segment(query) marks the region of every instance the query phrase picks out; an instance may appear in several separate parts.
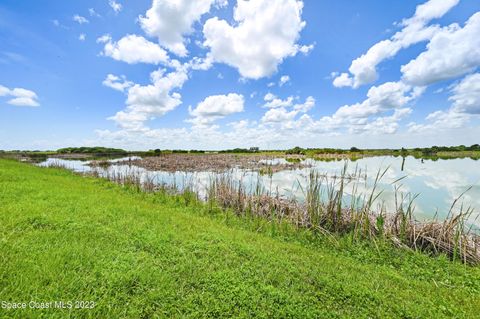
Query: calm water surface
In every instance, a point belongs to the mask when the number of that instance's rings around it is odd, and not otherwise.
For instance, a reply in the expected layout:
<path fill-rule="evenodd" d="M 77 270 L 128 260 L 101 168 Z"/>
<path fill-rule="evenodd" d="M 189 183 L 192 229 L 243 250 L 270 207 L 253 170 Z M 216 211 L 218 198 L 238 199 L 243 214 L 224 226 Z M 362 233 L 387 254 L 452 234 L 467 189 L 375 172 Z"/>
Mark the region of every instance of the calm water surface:
<path fill-rule="evenodd" d="M 405 162 L 401 157 L 384 156 L 360 159 L 354 162 L 350 161 L 337 161 L 327 162 L 323 161 L 307 160 L 313 168 L 280 171 L 270 176 L 240 169 L 229 172 L 236 180 L 243 183 L 247 189 L 253 189 L 259 181 L 265 190 L 288 197 L 294 197 L 301 201 L 304 197 L 304 192 L 309 172 L 313 169 L 326 176 L 326 180 L 333 181 L 334 177 L 339 175 L 347 163 L 347 174 L 355 174 L 361 177 L 348 185 L 346 189 L 347 194 L 351 193 L 355 183 L 358 192 L 370 193 L 378 170 L 387 171 L 378 184 L 377 189 L 383 192 L 375 205 L 384 205 L 387 211 L 395 211 L 395 186 L 406 196 L 418 194 L 415 204 L 415 211 L 418 219 L 430 218 L 437 214 L 439 218 L 446 217 L 454 201 L 463 193 L 468 190 L 456 204 L 454 211 L 458 212 L 462 206 L 474 208 L 475 212 L 472 216 L 473 223 L 480 226 L 480 221 L 474 219 L 480 211 L 480 162 L 471 159 L 431 160 L 424 161 L 410 157 L 405 158 Z M 125 165 L 113 165 L 104 170 L 100 170 L 101 175 L 116 172 L 123 173 L 134 171 L 144 176 L 153 177 L 156 183 L 174 184 L 180 188 L 187 184 L 194 185 L 196 191 L 203 197 L 206 187 L 214 176 L 213 172 L 197 172 L 193 173 L 181 172 L 174 173 L 157 171 L 153 172 L 137 167 Z M 86 161 L 50 159 L 38 165 L 47 166 L 53 162 L 58 162 L 77 172 L 88 172 L 92 170 Z M 272 159 L 272 164 L 279 163 L 284 163 L 285 159 Z"/>

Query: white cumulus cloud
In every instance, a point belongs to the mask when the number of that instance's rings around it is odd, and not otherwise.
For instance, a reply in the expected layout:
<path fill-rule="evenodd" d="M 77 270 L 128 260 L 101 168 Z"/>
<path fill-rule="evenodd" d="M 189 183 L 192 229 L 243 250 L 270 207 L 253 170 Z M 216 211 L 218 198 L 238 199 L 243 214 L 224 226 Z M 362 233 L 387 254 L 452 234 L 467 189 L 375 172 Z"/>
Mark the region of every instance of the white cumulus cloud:
<path fill-rule="evenodd" d="M 195 109 L 190 108 L 189 113 L 194 118 L 187 120 L 197 126 L 202 126 L 209 125 L 216 120 L 220 119 L 232 114 L 243 112 L 244 108 L 244 96 L 235 93 L 231 93 L 226 95 L 217 95 L 209 96 L 199 103 Z"/>
<path fill-rule="evenodd" d="M 106 78 L 102 83 L 103 85 L 122 92 L 126 89 L 134 85 L 134 83 L 130 81 L 127 81 L 125 76 L 124 75 L 120 76 L 121 77 L 112 74 L 108 74 Z"/>
<path fill-rule="evenodd" d="M 10 91 L 7 87 L 0 85 L 0 96 L 4 96 L 9 94 L 10 92 Z"/>
<path fill-rule="evenodd" d="M 416 85 L 428 85 L 443 80 L 453 78 L 474 70 L 480 65 L 480 11 L 470 17 L 463 28 L 455 24 L 445 28 L 435 34 L 427 46 L 427 50 L 401 68 L 404 81 Z"/>
<path fill-rule="evenodd" d="M 333 83 L 334 86 L 337 87 L 349 87 L 353 86 L 353 80 L 351 76 L 347 73 L 341 73 L 341 74 L 335 77 Z"/>
<path fill-rule="evenodd" d="M 449 98 L 452 103 L 451 107 L 446 110 L 438 110 L 429 114 L 426 118 L 426 123 L 420 124 L 413 122 L 409 124 L 409 132 L 437 132 L 449 129 L 456 129 L 463 128 L 469 123 L 471 119 L 480 115 L 480 73 L 476 73 L 468 75 L 452 88 L 452 94 Z"/>
<path fill-rule="evenodd" d="M 471 118 L 469 114 L 461 113 L 455 111 L 451 109 L 445 111 L 441 110 L 430 113 L 426 118 L 427 123 L 423 124 L 418 124 L 414 122 L 408 124 L 408 131 L 412 133 L 422 133 L 426 132 L 437 133 L 444 130 L 457 129 L 463 127 L 468 123 Z"/>
<path fill-rule="evenodd" d="M 295 104 L 294 100 L 299 99 L 291 96 L 284 100 L 277 98 L 274 94 L 269 93 L 263 98 L 267 103 L 263 106 L 270 109 L 262 116 L 261 122 L 270 124 L 279 123 L 284 127 L 290 127 L 295 126 L 293 122 L 297 115 L 302 113 L 306 113 L 310 110 L 315 106 L 315 99 L 311 96 L 307 97 L 304 103 Z"/>
<path fill-rule="evenodd" d="M 312 123 L 313 130 L 330 131 L 345 128 L 350 133 L 360 133 L 364 132 L 375 133 L 388 133 L 390 134 L 395 133 L 399 126 L 397 122 L 409 115 L 411 110 L 407 105 L 419 97 L 424 92 L 424 88 L 420 87 L 413 87 L 401 82 L 387 82 L 381 85 L 371 87 L 367 94 L 367 98 L 362 102 L 340 107 L 333 115 L 324 117 Z M 389 113 L 394 113 L 391 115 L 385 115 Z"/>
<path fill-rule="evenodd" d="M 277 97 L 271 93 L 267 93 L 264 98 L 264 99 L 267 103 L 264 104 L 264 107 L 269 108 L 289 107 L 293 105 L 294 99 L 293 95 L 287 98 L 288 99 L 283 100 Z"/>
<path fill-rule="evenodd" d="M 26 106 L 35 107 L 40 105 L 38 101 L 38 97 L 36 93 L 30 90 L 22 88 L 18 88 L 10 89 L 4 86 L 0 85 L 0 97 L 4 96 L 10 98 L 7 102 L 8 104 L 18 106 Z"/>
<path fill-rule="evenodd" d="M 180 56 L 185 56 L 189 53 L 186 48 L 184 36 L 192 32 L 192 25 L 200 19 L 202 15 L 210 11 L 212 4 L 225 5 L 224 1 L 214 0 L 179 0 L 175 1 L 167 0 L 153 0 L 152 7 L 146 12 L 145 16 L 140 16 L 139 21 L 142 28 L 149 36 L 156 37 L 161 45 L 170 51 Z"/>
<path fill-rule="evenodd" d="M 204 45 L 210 49 L 210 55 L 215 62 L 225 63 L 237 69 L 242 77 L 246 78 L 257 79 L 271 75 L 277 71 L 277 67 L 286 58 L 294 55 L 302 49 L 296 43 L 306 23 L 302 19 L 303 2 L 296 0 L 278 0 L 274 1 L 262 0 L 238 0 L 235 8 L 233 17 L 235 21 L 233 25 L 216 17 L 210 19 L 205 22 L 203 29 L 205 40 Z"/>
<path fill-rule="evenodd" d="M 457 85 L 454 87 L 453 92 L 454 94 L 448 99 L 453 101 L 453 109 L 458 112 L 474 114 L 480 115 L 480 73 L 476 73 L 467 76 Z"/>
<path fill-rule="evenodd" d="M 362 85 L 370 83 L 376 80 L 378 76 L 377 71 L 377 66 L 385 60 L 394 57 L 399 51 L 417 43 L 430 40 L 441 28 L 437 25 L 427 25 L 433 19 L 440 18 L 452 8 L 458 4 L 459 0 L 430 0 L 417 6 L 414 16 L 403 20 L 401 24 L 403 29 L 394 34 L 390 39 L 383 40 L 375 44 L 363 55 L 352 61 L 349 70 L 350 74 L 346 73 L 341 74 L 332 82 L 336 87 L 349 86 L 356 88 Z"/>
<path fill-rule="evenodd" d="M 298 113 L 299 112 L 294 110 L 290 111 L 286 110 L 288 109 L 282 108 L 275 108 L 268 110 L 264 115 L 261 120 L 264 123 L 282 123 L 286 122 L 291 121 L 295 118 Z"/>
<path fill-rule="evenodd" d="M 145 39 L 143 36 L 133 35 L 126 35 L 117 42 L 113 42 L 110 36 L 105 35 L 97 39 L 97 42 L 101 43 L 105 43 L 102 54 L 111 58 L 131 64 L 140 63 L 146 63 L 153 64 L 166 63 L 168 60 L 167 52 L 158 45 Z"/>
<path fill-rule="evenodd" d="M 181 68 L 166 74 L 164 69 L 160 69 L 151 73 L 151 80 L 152 84 L 144 86 L 138 84 L 130 85 L 127 92 L 126 109 L 118 112 L 108 119 L 115 121 L 123 130 L 142 131 L 146 129 L 145 122 L 158 116 L 162 116 L 171 111 L 182 103 L 180 94 L 176 90 L 180 89 L 188 78 L 187 71 Z"/>

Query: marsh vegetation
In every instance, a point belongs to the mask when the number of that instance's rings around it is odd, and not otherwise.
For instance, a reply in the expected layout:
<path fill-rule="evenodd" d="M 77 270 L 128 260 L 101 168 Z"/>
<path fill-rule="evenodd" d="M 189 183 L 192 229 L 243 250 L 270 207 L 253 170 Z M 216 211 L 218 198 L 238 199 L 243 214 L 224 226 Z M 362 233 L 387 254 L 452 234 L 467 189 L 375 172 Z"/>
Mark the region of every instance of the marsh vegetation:
<path fill-rule="evenodd" d="M 102 177 L 128 187 L 147 192 L 166 192 L 184 197 L 186 203 L 202 202 L 212 209 L 219 208 L 245 218 L 262 218 L 273 223 L 288 223 L 299 229 L 304 229 L 333 238 L 337 236 L 347 236 L 354 240 L 388 241 L 401 248 L 417 250 L 433 255 L 446 254 L 452 259 L 458 259 L 465 263 L 476 264 L 480 262 L 480 240 L 478 234 L 477 215 L 474 208 L 464 204 L 464 196 L 472 188 L 467 187 L 450 201 L 447 211 L 431 210 L 429 214 L 417 214 L 416 201 L 420 194 L 404 191 L 404 183 L 409 175 L 398 177 L 389 166 L 375 170 L 362 169 L 357 163 L 340 162 L 340 169 L 322 172 L 315 162 L 299 154 L 292 154 L 285 158 L 276 158 L 263 155 L 205 154 L 169 154 L 155 157 L 118 159 L 114 161 L 93 161 L 88 163 L 86 172 L 97 177 Z M 283 173 L 294 179 L 289 190 L 285 192 L 285 180 L 277 180 Z M 53 160 L 47 166 L 62 167 L 58 160 Z M 385 198 L 387 184 L 392 189 Z M 404 161 L 401 170 L 405 169 Z"/>
<path fill-rule="evenodd" d="M 2 309 L 2 313 L 9 318 L 144 318 L 167 317 L 246 317 L 278 318 L 293 317 L 309 318 L 328 317 L 430 318 L 475 317 L 479 308 L 480 268 L 461 264 L 458 257 L 451 263 L 444 253 L 432 259 L 419 250 L 395 247 L 387 237 L 378 236 L 373 240 L 363 240 L 363 233 L 342 233 L 343 222 L 337 223 L 339 232 L 299 227 L 285 216 L 273 217 L 270 205 L 285 206 L 281 199 L 267 198 L 261 189 L 251 199 L 251 209 L 265 215 L 246 214 L 249 200 L 235 201 L 229 196 L 223 204 L 220 199 L 231 190 L 239 191 L 228 175 L 212 181 L 210 201 L 205 202 L 194 193 L 156 184 L 138 174 L 111 176 L 119 185 L 105 179 L 76 174 L 64 169 L 35 167 L 24 163 L 0 159 L 0 247 L 2 294 L 10 300 L 86 300 L 95 302 L 94 309 Z M 246 204 L 243 215 L 233 206 Z M 312 212 L 319 208 L 311 204 Z M 322 224 L 321 218 L 312 222 Z"/>
<path fill-rule="evenodd" d="M 254 170 L 256 171 L 267 168 L 272 172 L 310 167 L 311 164 L 301 161 L 299 156 L 289 156 L 284 159 L 279 159 L 272 156 L 264 155 L 246 155 L 224 154 L 200 154 L 196 155 L 188 154 L 174 154 L 176 153 L 152 157 L 139 158 L 132 160 L 119 161 L 117 164 L 122 164 L 133 165 L 144 168 L 151 171 L 184 172 L 200 172 L 205 171 L 218 172 L 222 172 L 233 169 Z"/>

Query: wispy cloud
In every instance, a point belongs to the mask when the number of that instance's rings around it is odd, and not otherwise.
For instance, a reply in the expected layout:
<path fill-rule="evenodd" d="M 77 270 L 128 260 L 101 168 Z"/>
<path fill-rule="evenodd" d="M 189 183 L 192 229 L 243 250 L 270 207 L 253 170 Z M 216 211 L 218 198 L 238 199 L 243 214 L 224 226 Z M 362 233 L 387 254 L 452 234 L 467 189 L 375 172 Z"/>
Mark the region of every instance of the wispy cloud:
<path fill-rule="evenodd" d="M 109 4 L 111 8 L 116 12 L 114 13 L 119 13 L 122 9 L 122 4 L 119 3 L 114 0 L 109 0 Z"/>
<path fill-rule="evenodd" d="M 80 24 L 84 24 L 89 23 L 89 20 L 86 18 L 77 14 L 75 15 L 74 15 L 72 19 L 76 22 Z"/>

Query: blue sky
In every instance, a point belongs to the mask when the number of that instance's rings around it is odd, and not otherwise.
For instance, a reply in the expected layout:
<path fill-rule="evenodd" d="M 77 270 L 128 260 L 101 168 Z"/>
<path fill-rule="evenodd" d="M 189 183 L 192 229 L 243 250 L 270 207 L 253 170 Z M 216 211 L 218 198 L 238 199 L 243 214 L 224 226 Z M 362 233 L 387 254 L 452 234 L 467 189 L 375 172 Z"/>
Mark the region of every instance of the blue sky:
<path fill-rule="evenodd" d="M 67 146 L 98 145 L 140 149 L 166 148 L 209 149 L 258 146 L 263 148 L 314 147 L 405 147 L 478 143 L 480 103 L 480 2 L 472 0 L 387 1 L 236 0 L 74 1 L 25 1 L 3 0 L 0 4 L 0 149 L 54 149 Z"/>

